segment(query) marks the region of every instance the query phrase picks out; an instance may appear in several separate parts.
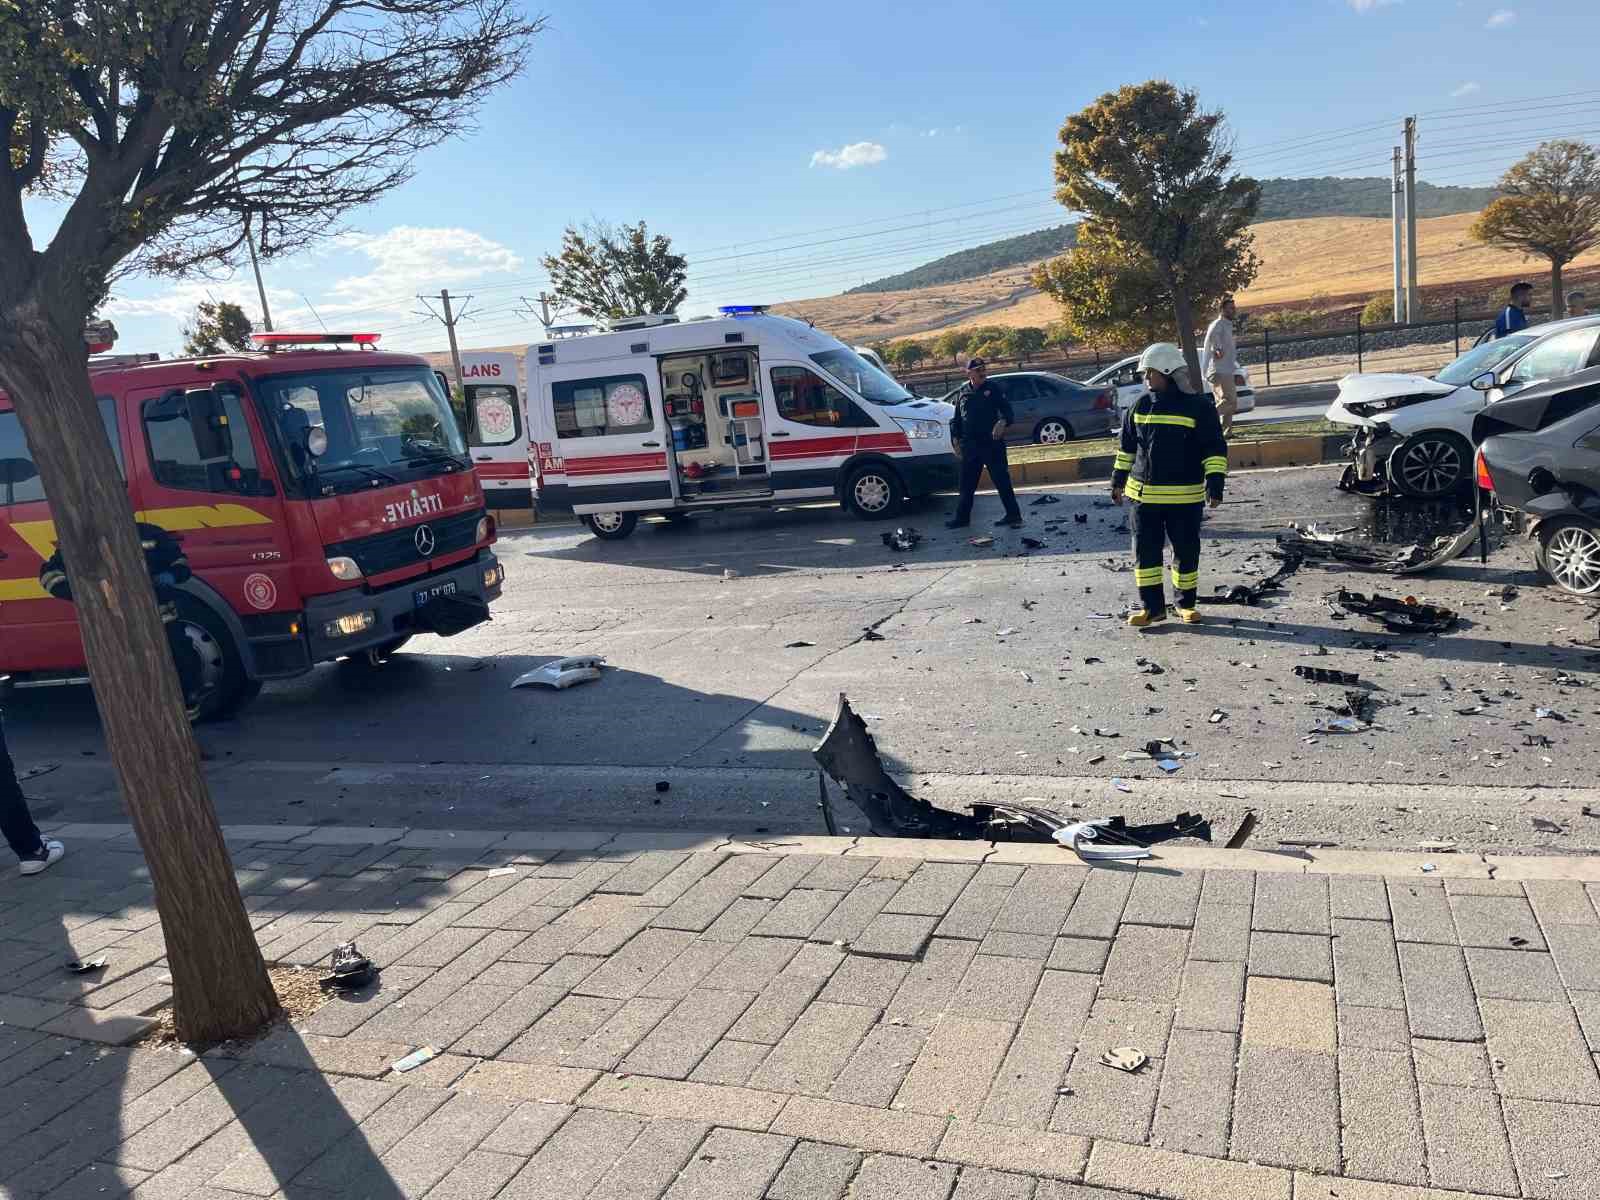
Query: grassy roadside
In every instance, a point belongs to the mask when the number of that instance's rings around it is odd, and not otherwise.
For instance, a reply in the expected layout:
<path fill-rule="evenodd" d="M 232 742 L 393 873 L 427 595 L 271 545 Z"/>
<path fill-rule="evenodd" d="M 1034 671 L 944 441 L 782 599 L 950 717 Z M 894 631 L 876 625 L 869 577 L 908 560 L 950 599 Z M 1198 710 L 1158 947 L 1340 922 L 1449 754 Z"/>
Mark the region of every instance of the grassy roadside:
<path fill-rule="evenodd" d="M 1321 418 L 1287 422 L 1252 424 L 1237 426 L 1230 437 L 1230 444 L 1239 445 L 1275 441 L 1296 437 L 1321 437 L 1348 431 Z M 1008 452 L 1008 461 L 1018 464 L 1049 462 L 1115 455 L 1116 439 L 1108 437 L 1073 441 L 1064 445 L 1048 446 L 1035 445 L 1011 447 Z"/>

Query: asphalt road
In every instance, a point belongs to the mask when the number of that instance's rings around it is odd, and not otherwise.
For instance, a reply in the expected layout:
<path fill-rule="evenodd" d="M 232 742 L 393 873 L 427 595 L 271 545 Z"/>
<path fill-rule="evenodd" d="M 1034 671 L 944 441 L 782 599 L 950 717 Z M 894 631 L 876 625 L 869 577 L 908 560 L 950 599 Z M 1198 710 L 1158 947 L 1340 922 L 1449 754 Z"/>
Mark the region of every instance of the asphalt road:
<path fill-rule="evenodd" d="M 650 825 L 777 833 L 819 830 L 812 749 L 843 691 L 865 716 L 890 764 L 918 793 L 950 806 L 998 796 L 1033 797 L 1062 810 L 1156 819 L 1184 808 L 1206 812 L 1224 833 L 1250 807 L 1264 816 L 1254 844 L 1310 839 L 1395 848 L 1443 839 L 1471 849 L 1600 846 L 1600 794 L 1592 790 L 1600 767 L 1600 653 L 1572 641 L 1597 636 L 1590 609 L 1536 585 L 1524 545 L 1497 547 L 1486 568 L 1466 559 L 1418 581 L 1303 568 L 1281 599 L 1261 609 L 1212 608 L 1208 624 L 1135 633 L 1119 620 L 1133 596 L 1123 512 L 1105 505 L 1103 484 L 1026 492 L 1027 534 L 1048 544 L 1030 553 L 1005 529 L 985 549 L 941 528 L 948 501 L 932 501 L 903 519 L 927 535 L 916 551 L 897 555 L 879 542 L 884 527 L 850 520 L 831 507 L 719 514 L 676 528 L 648 524 L 625 543 L 600 543 L 570 524 L 509 535 L 499 543 L 509 579 L 493 623 L 450 640 L 422 639 L 380 671 L 338 663 L 268 689 L 240 718 L 201 730 L 219 813 L 227 822 L 492 827 Z M 1334 468 L 1242 473 L 1207 528 L 1202 590 L 1269 571 L 1273 532 L 1294 519 L 1341 526 L 1372 519 L 1372 505 L 1334 491 Z M 25 785 L 67 820 L 121 819 L 92 703 L 85 689 L 20 694 L 6 713 L 18 764 L 54 768 Z M 1341 584 L 1360 591 L 1417 592 L 1462 610 L 1463 626 L 1439 639 L 1399 639 L 1359 618 L 1335 620 L 1322 597 Z M 1343 689 L 1302 682 L 1292 669 L 1306 663 L 1359 672 L 1378 707 L 1374 727 L 1362 734 L 1315 734 Z M 510 688 L 517 675 L 554 657 L 583 652 L 608 658 L 603 680 L 560 692 Z M 1162 736 L 1193 753 L 1169 779 L 1148 760 L 1121 757 Z M 992 496 L 979 502 L 979 525 L 999 515 Z M 1533 817 L 1559 823 L 1562 833 L 1535 830 Z"/>

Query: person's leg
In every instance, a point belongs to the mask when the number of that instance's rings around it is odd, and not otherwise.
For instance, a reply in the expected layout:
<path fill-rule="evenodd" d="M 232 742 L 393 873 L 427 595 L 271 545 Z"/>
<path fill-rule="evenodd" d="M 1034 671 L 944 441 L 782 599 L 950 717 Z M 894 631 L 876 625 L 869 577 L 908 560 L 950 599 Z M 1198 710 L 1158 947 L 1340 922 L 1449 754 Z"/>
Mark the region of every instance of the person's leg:
<path fill-rule="evenodd" d="M 18 781 L 14 765 L 5 743 L 3 722 L 0 722 L 0 829 L 12 851 L 21 859 L 37 858 L 43 848 L 41 836 L 32 819 Z"/>
<path fill-rule="evenodd" d="M 954 518 L 947 524 L 951 527 L 965 526 L 970 522 L 977 484 L 984 465 L 982 457 L 969 451 L 962 454 L 958 505 Z"/>
<path fill-rule="evenodd" d="M 987 465 L 991 479 L 1002 502 L 1006 519 L 1014 523 L 1023 520 L 1010 477 L 1007 447 L 1002 441 L 990 447 L 987 457 Z"/>
<path fill-rule="evenodd" d="M 1172 578 L 1177 597 L 1177 607 L 1183 620 L 1191 624 L 1198 620 L 1197 600 L 1201 543 L 1201 524 L 1204 512 L 1204 504 L 1173 506 L 1167 515 L 1167 536 L 1173 548 Z"/>
<path fill-rule="evenodd" d="M 1135 561 L 1135 578 L 1145 618 L 1157 619 L 1165 615 L 1165 597 L 1163 579 L 1164 533 L 1163 506 L 1134 502 L 1131 516 Z"/>
<path fill-rule="evenodd" d="M 1230 432 L 1233 420 L 1238 410 L 1237 385 L 1232 375 L 1219 375 L 1213 382 L 1212 391 L 1224 437 Z"/>

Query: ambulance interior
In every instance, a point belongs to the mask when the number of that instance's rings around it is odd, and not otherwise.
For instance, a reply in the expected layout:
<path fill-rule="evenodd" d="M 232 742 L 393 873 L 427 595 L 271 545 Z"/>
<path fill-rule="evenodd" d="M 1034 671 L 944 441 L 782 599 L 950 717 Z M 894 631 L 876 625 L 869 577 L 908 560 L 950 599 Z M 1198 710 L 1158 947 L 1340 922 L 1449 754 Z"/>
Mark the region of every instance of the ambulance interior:
<path fill-rule="evenodd" d="M 671 433 L 680 497 L 687 501 L 771 492 L 765 419 L 760 388 L 758 355 L 754 349 L 744 349 L 675 355 L 659 360 L 665 413 Z"/>

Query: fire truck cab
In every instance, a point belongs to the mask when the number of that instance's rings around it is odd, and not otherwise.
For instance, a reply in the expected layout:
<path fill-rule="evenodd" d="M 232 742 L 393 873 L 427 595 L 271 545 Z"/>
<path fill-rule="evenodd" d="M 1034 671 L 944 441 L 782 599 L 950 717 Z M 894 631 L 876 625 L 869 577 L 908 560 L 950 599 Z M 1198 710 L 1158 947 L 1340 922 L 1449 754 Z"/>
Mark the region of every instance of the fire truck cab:
<path fill-rule="evenodd" d="M 201 691 L 190 703 L 196 720 L 222 716 L 254 696 L 263 680 L 300 676 L 318 663 L 350 656 L 377 664 L 418 632 L 452 635 L 489 619 L 489 603 L 500 595 L 504 572 L 491 548 L 497 532 L 440 377 L 419 357 L 377 351 L 377 334 L 256 334 L 256 351 L 162 362 L 131 355 L 90 361 L 90 382 L 136 518 L 175 534 L 194 574 L 178 596 L 178 620 L 205 667 Z M 19 687 L 85 682 L 85 658 L 72 604 L 51 598 L 38 581 L 41 562 L 55 551 L 55 525 L 13 403 L 0 391 L 0 670 Z"/>

